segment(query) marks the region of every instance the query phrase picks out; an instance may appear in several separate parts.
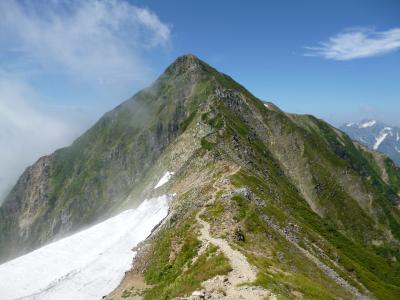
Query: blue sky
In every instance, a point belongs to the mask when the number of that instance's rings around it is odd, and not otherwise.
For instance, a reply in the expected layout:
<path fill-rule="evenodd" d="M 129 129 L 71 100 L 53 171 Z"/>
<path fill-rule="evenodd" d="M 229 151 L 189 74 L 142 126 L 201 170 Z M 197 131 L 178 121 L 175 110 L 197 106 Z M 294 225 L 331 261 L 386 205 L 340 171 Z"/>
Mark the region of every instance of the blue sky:
<path fill-rule="evenodd" d="M 39 156 L 48 153 L 61 146 L 67 145 L 106 112 L 151 82 L 179 55 L 193 53 L 221 71 L 230 75 L 261 99 L 272 101 L 286 111 L 313 114 L 337 125 L 347 121 L 357 121 L 363 118 L 377 118 L 390 124 L 400 125 L 400 0 L 358 1 L 196 1 L 162 0 L 144 1 L 110 0 L 56 0 L 50 1 L 6 0 L 0 2 L 0 127 L 0 160 L 8 162 L 0 168 L 0 188 L 10 170 L 20 171 Z"/>
<path fill-rule="evenodd" d="M 151 8 L 156 11 L 160 18 L 172 25 L 172 50 L 168 55 L 172 61 L 174 56 L 187 52 L 192 52 L 224 72 L 229 74 L 244 85 L 258 97 L 272 101 L 287 111 L 314 114 L 336 124 L 350 119 L 375 116 L 399 125 L 400 107 L 400 51 L 395 51 L 379 56 L 340 61 L 318 57 L 303 56 L 307 51 L 304 47 L 314 47 L 345 30 L 381 32 L 400 27 L 400 1 L 246 1 L 203 1 L 161 1 L 151 1 Z M 400 38 L 397 33 L 397 44 Z"/>

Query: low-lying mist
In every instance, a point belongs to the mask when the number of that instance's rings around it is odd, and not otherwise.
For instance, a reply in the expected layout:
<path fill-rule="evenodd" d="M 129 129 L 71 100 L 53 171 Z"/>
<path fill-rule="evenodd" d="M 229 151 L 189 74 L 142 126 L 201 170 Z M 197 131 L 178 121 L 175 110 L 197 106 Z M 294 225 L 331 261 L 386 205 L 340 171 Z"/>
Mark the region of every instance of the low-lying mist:
<path fill-rule="evenodd" d="M 77 121 L 76 117 L 72 118 L 66 116 L 66 111 L 61 109 L 57 110 L 41 107 L 37 102 L 26 100 L 34 98 L 31 94 L 30 89 L 19 82 L 0 80 L 0 162 L 0 203 L 2 202 L 26 167 L 32 164 L 40 157 L 51 153 L 58 148 L 69 145 L 84 129 L 87 125 L 82 121 Z"/>

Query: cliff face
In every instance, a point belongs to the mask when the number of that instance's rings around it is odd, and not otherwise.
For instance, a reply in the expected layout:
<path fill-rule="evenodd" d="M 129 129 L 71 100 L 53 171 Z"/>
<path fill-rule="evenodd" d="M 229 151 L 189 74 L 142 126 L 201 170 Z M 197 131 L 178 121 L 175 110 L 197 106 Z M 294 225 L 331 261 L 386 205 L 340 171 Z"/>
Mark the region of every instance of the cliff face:
<path fill-rule="evenodd" d="M 170 298 L 187 295 L 207 280 L 219 275 L 228 274 L 236 266 L 226 259 L 231 247 L 240 253 L 257 271 L 248 278 L 255 279 L 257 285 L 278 295 L 289 298 L 299 297 L 325 299 L 365 297 L 385 299 L 400 298 L 400 245 L 400 215 L 399 210 L 400 172 L 390 160 L 351 141 L 346 135 L 314 117 L 287 114 L 271 103 L 263 103 L 228 76 L 220 73 L 191 54 L 177 59 L 154 84 L 104 116 L 99 122 L 72 145 L 40 160 L 24 173 L 0 210 L 1 255 L 4 259 L 12 250 L 27 251 L 62 233 L 73 231 L 94 221 L 98 217 L 135 204 L 144 197 L 162 192 L 176 193 L 169 216 L 141 248 L 131 274 L 141 276 L 152 286 L 144 294 L 149 299 Z M 175 172 L 173 179 L 159 191 L 152 188 L 166 170 Z M 207 238 L 216 244 L 214 248 L 205 242 Z M 209 232 L 203 230 L 209 224 Z"/>

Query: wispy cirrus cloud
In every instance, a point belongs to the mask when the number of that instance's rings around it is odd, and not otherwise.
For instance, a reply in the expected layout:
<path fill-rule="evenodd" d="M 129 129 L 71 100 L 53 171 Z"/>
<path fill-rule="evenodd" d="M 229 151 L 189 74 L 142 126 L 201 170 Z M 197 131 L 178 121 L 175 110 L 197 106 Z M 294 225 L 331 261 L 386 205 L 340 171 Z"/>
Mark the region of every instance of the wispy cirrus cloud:
<path fill-rule="evenodd" d="M 321 42 L 319 46 L 313 47 L 305 47 L 306 51 L 305 56 L 317 56 L 333 60 L 344 61 L 381 55 L 399 50 L 400 48 L 400 28 L 394 28 L 384 31 L 379 32 L 371 29 L 359 28 L 348 29 L 329 38 L 328 41 Z"/>

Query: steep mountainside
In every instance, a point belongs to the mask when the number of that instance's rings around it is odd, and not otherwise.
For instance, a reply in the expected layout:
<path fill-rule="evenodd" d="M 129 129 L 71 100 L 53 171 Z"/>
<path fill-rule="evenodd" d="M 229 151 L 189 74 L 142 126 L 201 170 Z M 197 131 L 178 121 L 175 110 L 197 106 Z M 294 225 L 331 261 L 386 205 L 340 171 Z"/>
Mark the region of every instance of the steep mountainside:
<path fill-rule="evenodd" d="M 386 124 L 373 120 L 365 120 L 358 123 L 348 123 L 341 126 L 340 129 L 349 135 L 353 139 L 365 145 L 370 149 L 377 150 L 387 155 L 400 167 L 400 128 L 386 125 Z"/>
<path fill-rule="evenodd" d="M 89 130 L 69 147 L 57 151 L 49 156 L 43 157 L 35 164 L 26 170 L 8 196 L 0 210 L 0 257 L 4 259 L 37 247 L 55 236 L 73 231 L 96 220 L 128 199 L 134 201 L 141 198 L 137 193 L 144 194 L 151 189 L 161 170 L 153 167 L 166 147 L 180 135 L 194 116 L 191 112 L 195 110 L 199 104 L 199 87 L 196 73 L 192 78 L 182 78 L 173 75 L 184 67 L 184 63 L 171 67 L 149 88 L 142 91 L 110 112 L 106 114 Z"/>
<path fill-rule="evenodd" d="M 177 59 L 155 83 L 106 115 L 91 129 L 72 145 L 38 161 L 24 173 L 0 210 L 1 255 L 3 259 L 16 249 L 30 250 L 62 233 L 70 232 L 124 207 L 135 205 L 141 197 L 163 193 L 176 193 L 168 216 L 146 241 L 139 246 L 137 259 L 119 288 L 108 298 L 129 297 L 140 291 L 144 299 L 167 299 L 187 296 L 203 287 L 210 296 L 231 299 L 243 294 L 248 299 L 276 298 L 352 299 L 359 298 L 400 299 L 400 171 L 388 158 L 353 142 L 348 136 L 316 118 L 285 113 L 271 103 L 262 102 L 228 76 L 218 72 L 190 54 Z M 158 189 L 153 189 L 157 181 L 167 170 L 175 173 L 170 182 Z"/>

